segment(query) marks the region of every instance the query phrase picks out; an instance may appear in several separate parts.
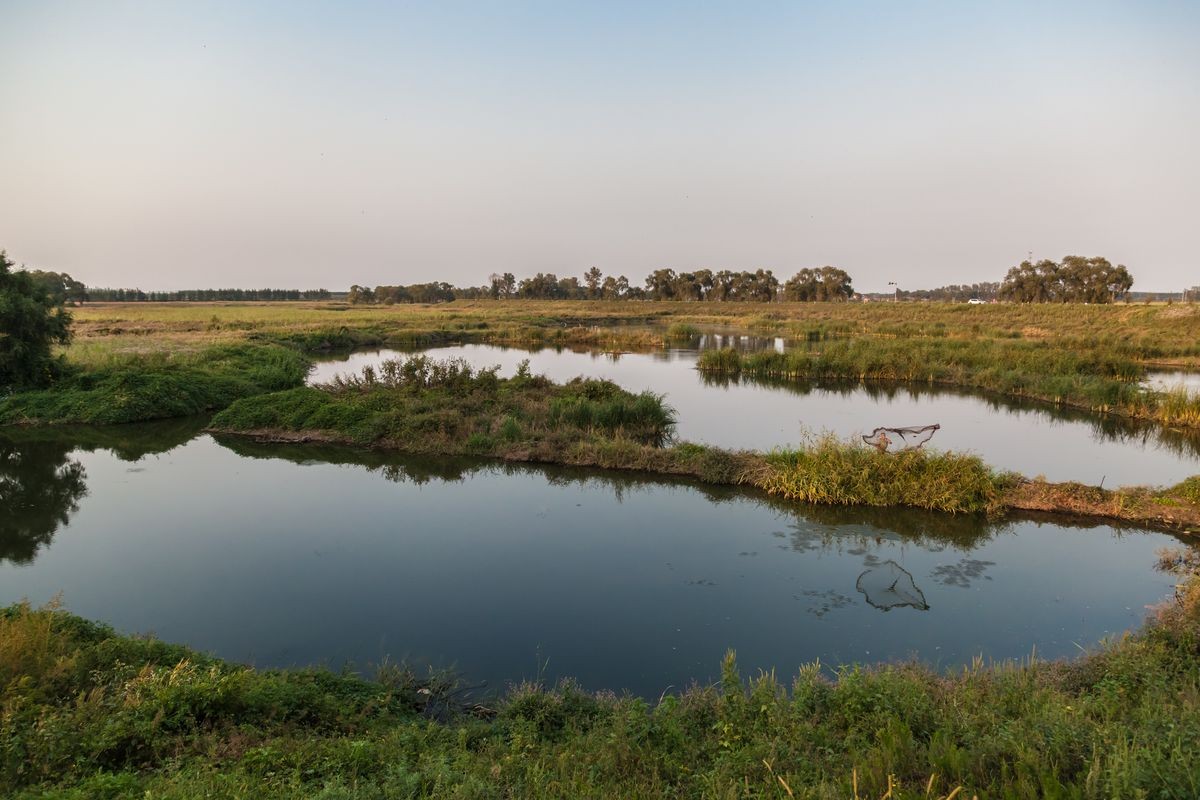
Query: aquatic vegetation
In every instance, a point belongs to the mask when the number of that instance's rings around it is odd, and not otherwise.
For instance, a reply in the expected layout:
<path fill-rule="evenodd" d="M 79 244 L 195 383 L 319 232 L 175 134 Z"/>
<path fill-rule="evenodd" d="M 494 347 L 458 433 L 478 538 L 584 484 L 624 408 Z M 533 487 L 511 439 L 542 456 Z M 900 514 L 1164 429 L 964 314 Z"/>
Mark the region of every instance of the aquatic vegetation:
<path fill-rule="evenodd" d="M 384 665 L 372 680 L 318 670 L 254 670 L 149 638 L 131 638 L 58 609 L 17 606 L 0 612 L 0 788 L 5 797 L 253 796 L 266 798 L 523 796 L 574 797 L 890 797 L 902 800 L 955 797 L 1193 797 L 1200 793 L 1200 698 L 1192 689 L 1200 680 L 1200 581 L 1190 576 L 1182 584 L 1177 601 L 1166 605 L 1136 634 L 1108 642 L 1071 662 L 976 663 L 957 672 L 941 673 L 917 664 L 847 667 L 832 673 L 818 664 L 803 665 L 790 679 L 770 672 L 744 677 L 732 652 L 725 655 L 718 684 L 666 692 L 654 701 L 609 693 L 591 694 L 568 681 L 553 687 L 527 683 L 485 698 L 456 702 L 454 680 L 420 678 L 400 665 Z M 1164 561 L 1176 570 L 1190 568 L 1190 560 Z"/>

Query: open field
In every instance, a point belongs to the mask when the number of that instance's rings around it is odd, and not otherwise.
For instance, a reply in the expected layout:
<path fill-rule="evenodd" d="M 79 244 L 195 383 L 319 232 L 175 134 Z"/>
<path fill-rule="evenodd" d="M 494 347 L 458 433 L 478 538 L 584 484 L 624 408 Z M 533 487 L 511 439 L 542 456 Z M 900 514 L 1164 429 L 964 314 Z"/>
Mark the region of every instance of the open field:
<path fill-rule="evenodd" d="M 661 344 L 670 323 L 729 327 L 755 333 L 821 341 L 842 336 L 898 340 L 945 339 L 979 341 L 1025 341 L 1109 354 L 1135 362 L 1200 367 L 1200 305 L 1057 305 L 901 303 L 729 303 L 562 301 L 462 301 L 433 305 L 354 306 L 340 303 L 126 303 L 90 304 L 74 309 L 76 340 L 69 351 L 83 361 L 99 350 L 143 352 L 161 348 L 194 347 L 213 342 L 261 336 L 319 344 L 324 333 L 332 345 L 340 345 L 339 335 L 365 343 L 401 343 L 429 336 L 473 336 L 480 340 L 555 341 L 587 340 Z M 615 327 L 596 339 L 577 328 Z M 627 330 L 640 325 L 662 326 L 655 330 Z"/>

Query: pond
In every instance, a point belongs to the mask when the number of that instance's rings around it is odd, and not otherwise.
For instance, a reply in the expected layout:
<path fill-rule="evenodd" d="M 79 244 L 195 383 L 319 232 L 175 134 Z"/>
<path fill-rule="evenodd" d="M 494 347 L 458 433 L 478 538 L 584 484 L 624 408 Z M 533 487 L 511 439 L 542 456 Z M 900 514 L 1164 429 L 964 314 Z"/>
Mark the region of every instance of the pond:
<path fill-rule="evenodd" d="M 710 339 L 687 347 L 649 353 L 610 354 L 547 348 L 535 351 L 476 344 L 434 348 L 424 351 L 433 358 L 462 358 L 479 367 L 499 365 L 503 375 L 512 374 L 522 360 L 529 359 L 531 370 L 561 382 L 580 375 L 607 378 L 630 390 L 662 393 L 678 413 L 677 435 L 680 439 L 731 448 L 766 450 L 803 442 L 804 432 L 832 431 L 845 438 L 868 432 L 879 426 L 898 427 L 938 423 L 942 426 L 929 446 L 977 453 L 990 465 L 1056 481 L 1075 480 L 1094 485 L 1173 484 L 1200 471 L 1200 437 L 1149 424 L 991 397 L 950 389 L 910 384 L 844 384 L 714 380 L 694 369 L 700 350 Z M 319 383 L 405 353 L 383 349 L 322 361 L 315 366 L 309 382 Z M 776 339 L 736 338 L 743 348 L 780 346 Z"/>
<path fill-rule="evenodd" d="M 978 518 L 909 511 L 807 507 L 773 502 L 751 494 L 624 474 L 451 459 L 420 459 L 321 446 L 260 444 L 199 434 L 202 420 L 104 429 L 0 433 L 0 602 L 46 602 L 58 594 L 74 613 L 260 666 L 353 665 L 366 671 L 386 658 L 457 670 L 496 689 L 518 680 L 575 676 L 589 689 L 627 690 L 655 699 L 664 689 L 713 680 L 725 648 L 735 648 L 745 671 L 775 667 L 785 676 L 815 659 L 828 666 L 916 657 L 943 668 L 986 659 L 1072 656 L 1106 636 L 1137 626 L 1175 582 L 1153 569 L 1156 549 L 1176 543 L 1167 535 L 1019 519 L 994 524 Z"/>

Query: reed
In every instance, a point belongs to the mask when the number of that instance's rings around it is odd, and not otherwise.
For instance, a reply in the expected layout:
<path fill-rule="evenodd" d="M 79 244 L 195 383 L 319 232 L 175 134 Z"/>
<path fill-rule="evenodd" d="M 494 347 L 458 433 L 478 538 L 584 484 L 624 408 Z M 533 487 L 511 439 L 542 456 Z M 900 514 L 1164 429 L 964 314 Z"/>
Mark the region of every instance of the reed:
<path fill-rule="evenodd" d="M 800 449 L 774 451 L 766 456 L 766 468 L 754 475 L 751 483 L 771 494 L 802 502 L 835 505 L 908 506 L 958 513 L 994 513 L 1001 509 L 1005 488 L 1015 482 L 1015 477 L 997 473 L 989 468 L 976 456 L 916 449 L 893 453 L 881 452 L 858 443 L 840 441 L 831 435 L 824 435 Z"/>

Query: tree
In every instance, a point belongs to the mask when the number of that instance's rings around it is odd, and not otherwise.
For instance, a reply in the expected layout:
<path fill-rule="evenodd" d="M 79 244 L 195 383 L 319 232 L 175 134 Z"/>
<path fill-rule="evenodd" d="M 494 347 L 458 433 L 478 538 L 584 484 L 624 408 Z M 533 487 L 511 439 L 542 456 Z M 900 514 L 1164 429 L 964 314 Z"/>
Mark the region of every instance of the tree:
<path fill-rule="evenodd" d="M 516 296 L 517 288 L 517 283 L 514 275 L 510 271 L 502 274 L 494 273 L 489 276 L 489 285 L 488 294 L 494 299 L 506 299 Z"/>
<path fill-rule="evenodd" d="M 517 292 L 521 297 L 531 299 L 555 299 L 560 297 L 560 283 L 558 277 L 553 273 L 544 274 L 539 272 L 534 277 L 521 280 L 517 288 Z"/>
<path fill-rule="evenodd" d="M 830 266 L 826 266 L 815 269 L 804 268 L 784 284 L 784 296 L 786 300 L 811 302 L 842 301 L 852 298 L 854 293 L 850 276 L 843 270 Z"/>
<path fill-rule="evenodd" d="M 13 271 L 14 264 L 4 251 L 0 251 L 0 393 L 14 388 L 45 386 L 61 373 L 63 360 L 52 355 L 52 346 L 69 342 L 71 316 L 27 271 Z"/>
<path fill-rule="evenodd" d="M 1060 263 L 1045 259 L 1036 263 L 1026 260 L 1009 270 L 999 290 L 1000 297 L 1006 300 L 1026 303 L 1067 302 L 1105 304 L 1126 297 L 1133 284 L 1133 278 L 1124 265 L 1113 266 L 1106 258 L 1068 255 Z"/>
<path fill-rule="evenodd" d="M 645 280 L 646 294 L 650 299 L 659 300 L 673 299 L 677 278 L 675 271 L 671 269 L 659 269 L 652 272 Z"/>
<path fill-rule="evenodd" d="M 88 292 L 83 283 L 72 278 L 70 274 L 36 270 L 31 270 L 27 272 L 35 282 L 44 288 L 54 302 L 61 304 L 73 304 L 88 301 Z"/>
<path fill-rule="evenodd" d="M 356 285 L 351 285 L 348 295 L 348 301 L 353 304 L 370 303 L 375 302 L 375 298 L 374 291 L 368 287 Z"/>
<path fill-rule="evenodd" d="M 598 299 L 601 295 L 602 273 L 597 267 L 593 266 L 584 273 L 584 282 L 587 287 L 587 297 L 590 299 Z"/>

